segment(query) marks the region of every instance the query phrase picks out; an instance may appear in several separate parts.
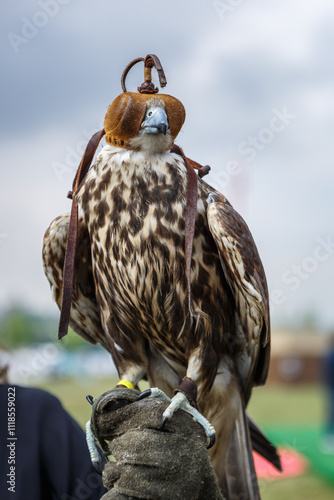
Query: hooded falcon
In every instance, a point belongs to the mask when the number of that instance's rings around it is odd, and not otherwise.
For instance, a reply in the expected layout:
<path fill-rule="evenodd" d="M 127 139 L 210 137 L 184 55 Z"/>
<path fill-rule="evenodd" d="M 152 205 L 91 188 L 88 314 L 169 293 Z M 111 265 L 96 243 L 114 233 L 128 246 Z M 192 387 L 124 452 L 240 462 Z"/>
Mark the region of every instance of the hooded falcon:
<path fill-rule="evenodd" d="M 223 491 L 229 498 L 238 493 L 251 500 L 259 498 L 249 433 L 259 438 L 260 432 L 247 417 L 245 411 L 253 387 L 265 383 L 269 366 L 270 332 L 267 284 L 262 264 L 249 228 L 225 197 L 200 178 L 196 179 L 193 212 L 189 206 L 190 188 L 189 162 L 173 144 L 186 116 L 183 105 L 171 95 L 124 92 L 110 104 L 105 120 L 106 144 L 73 193 L 73 202 L 79 209 L 69 325 L 88 342 L 99 343 L 110 352 L 120 377 L 119 385 L 135 388 L 141 379 L 147 379 L 152 389 L 142 395 L 170 397 L 171 402 L 163 417 L 163 425 L 180 407 L 191 413 L 203 425 L 212 444 L 216 437 L 216 444 L 210 450 L 213 465 Z M 53 221 L 45 234 L 43 250 L 44 269 L 57 305 L 61 307 L 63 291 L 63 270 L 70 220 L 70 215 L 63 215 Z M 187 254 L 189 223 L 192 216 L 194 225 L 188 271 Z"/>

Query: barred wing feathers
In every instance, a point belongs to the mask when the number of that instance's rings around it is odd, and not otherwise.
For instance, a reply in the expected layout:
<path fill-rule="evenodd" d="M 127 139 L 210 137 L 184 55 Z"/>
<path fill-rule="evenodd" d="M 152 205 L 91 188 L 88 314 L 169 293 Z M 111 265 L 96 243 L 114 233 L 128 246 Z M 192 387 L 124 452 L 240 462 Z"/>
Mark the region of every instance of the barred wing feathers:
<path fill-rule="evenodd" d="M 104 334 L 101 323 L 99 307 L 97 303 L 95 291 L 95 285 L 93 277 L 91 257 L 91 245 L 87 229 L 82 219 L 79 218 L 74 280 L 70 320 L 70 327 L 87 342 L 94 344 L 98 341 L 104 342 L 106 348 L 110 350 L 109 346 L 104 339 Z M 56 218 L 50 225 L 45 234 L 43 244 L 43 264 L 45 274 L 49 282 L 54 299 L 60 310 L 63 290 L 63 268 L 65 256 L 70 214 L 66 214 Z"/>
<path fill-rule="evenodd" d="M 262 385 L 266 379 L 269 365 L 270 341 L 269 299 L 266 278 L 262 264 L 257 248 L 247 225 L 240 215 L 234 210 L 228 202 L 215 193 L 211 193 L 208 198 L 208 206 L 207 213 L 209 228 L 216 244 L 224 273 L 234 298 L 236 306 L 236 335 L 245 338 L 245 354 L 236 362 L 243 387 L 245 400 L 247 404 L 252 385 Z"/>

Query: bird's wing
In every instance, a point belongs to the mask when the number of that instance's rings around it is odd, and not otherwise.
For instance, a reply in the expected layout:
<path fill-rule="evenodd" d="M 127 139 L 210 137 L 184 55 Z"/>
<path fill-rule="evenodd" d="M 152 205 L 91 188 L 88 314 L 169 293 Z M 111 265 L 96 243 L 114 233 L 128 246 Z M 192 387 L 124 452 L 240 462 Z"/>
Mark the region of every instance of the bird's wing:
<path fill-rule="evenodd" d="M 83 220 L 79 217 L 75 267 L 72 301 L 70 319 L 70 325 L 73 330 L 85 340 L 94 344 L 97 342 L 105 343 L 100 317 L 100 311 L 96 300 L 94 279 L 93 279 L 91 255 L 91 246 L 87 229 Z M 43 259 L 44 271 L 50 285 L 54 299 L 60 310 L 63 290 L 63 269 L 70 215 L 66 214 L 55 219 L 50 225 L 45 234 L 43 244 Z"/>
<path fill-rule="evenodd" d="M 247 225 L 242 218 L 221 195 L 215 192 L 211 192 L 208 197 L 207 217 L 210 230 L 217 247 L 222 267 L 236 304 L 235 320 L 236 328 L 236 333 L 241 343 L 244 338 L 245 352 L 237 358 L 236 362 L 243 390 L 245 402 L 247 403 L 253 385 L 262 385 L 266 379 L 269 365 L 270 341 L 269 299 L 265 273 L 254 241 Z"/>

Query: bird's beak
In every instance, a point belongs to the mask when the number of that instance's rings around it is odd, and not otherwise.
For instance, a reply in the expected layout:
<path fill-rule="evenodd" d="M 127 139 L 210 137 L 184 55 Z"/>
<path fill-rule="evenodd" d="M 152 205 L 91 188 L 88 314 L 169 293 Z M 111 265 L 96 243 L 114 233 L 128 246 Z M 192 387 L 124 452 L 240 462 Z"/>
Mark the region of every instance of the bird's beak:
<path fill-rule="evenodd" d="M 169 126 L 166 112 L 161 108 L 151 109 L 152 115 L 147 117 L 147 119 L 142 123 L 141 127 L 145 133 L 155 134 L 159 134 L 163 133 L 165 136 L 169 128 Z"/>

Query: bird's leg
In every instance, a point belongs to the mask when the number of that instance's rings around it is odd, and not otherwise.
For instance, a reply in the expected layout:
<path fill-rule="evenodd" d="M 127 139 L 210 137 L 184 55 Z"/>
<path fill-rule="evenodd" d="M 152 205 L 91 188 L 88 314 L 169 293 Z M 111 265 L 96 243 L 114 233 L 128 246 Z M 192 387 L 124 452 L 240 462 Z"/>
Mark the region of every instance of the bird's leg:
<path fill-rule="evenodd" d="M 205 417 L 196 409 L 197 385 L 194 380 L 198 379 L 199 355 L 198 350 L 195 350 L 189 361 L 187 373 L 178 388 L 174 390 L 175 395 L 172 399 L 168 398 L 163 391 L 157 388 L 152 388 L 142 393 L 137 399 L 142 399 L 146 397 L 158 397 L 166 399 L 171 402 L 164 412 L 161 424 L 161 428 L 163 428 L 167 420 L 169 420 L 177 410 L 182 409 L 191 415 L 195 421 L 202 425 L 210 441 L 208 448 L 211 448 L 215 442 L 215 429 Z M 191 375 L 195 378 L 193 379 L 190 375 Z"/>
<path fill-rule="evenodd" d="M 120 380 L 116 386 L 116 387 L 126 387 L 130 389 L 136 389 L 138 382 L 142 379 L 145 374 L 146 370 L 141 365 L 133 363 L 128 363 L 125 369 L 120 371 Z M 100 466 L 102 459 L 99 453 L 98 449 L 96 445 L 97 439 L 94 435 L 91 426 L 91 421 L 89 420 L 86 424 L 86 439 L 92 463 L 95 469 L 101 474 Z M 89 395 L 86 398 L 89 403 L 93 405 L 97 398 Z"/>
<path fill-rule="evenodd" d="M 126 387 L 130 389 L 136 389 L 139 381 L 144 377 L 145 373 L 145 369 L 140 365 L 132 363 L 128 365 L 124 371 L 120 372 L 120 379 L 116 387 Z"/>
<path fill-rule="evenodd" d="M 111 332 L 114 338 L 114 345 L 113 356 L 115 364 L 117 368 L 120 379 L 116 386 L 117 387 L 125 387 L 129 389 L 138 389 L 138 384 L 141 379 L 143 379 L 147 372 L 147 359 L 144 338 L 137 338 L 135 343 L 130 342 L 126 342 L 126 338 L 120 346 L 121 335 L 117 330 L 113 332 L 114 325 L 111 323 L 108 328 L 106 324 L 106 330 Z"/>

